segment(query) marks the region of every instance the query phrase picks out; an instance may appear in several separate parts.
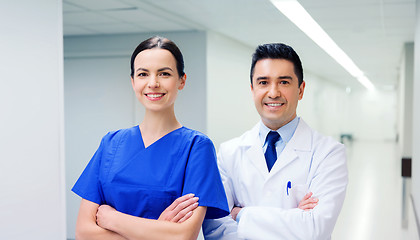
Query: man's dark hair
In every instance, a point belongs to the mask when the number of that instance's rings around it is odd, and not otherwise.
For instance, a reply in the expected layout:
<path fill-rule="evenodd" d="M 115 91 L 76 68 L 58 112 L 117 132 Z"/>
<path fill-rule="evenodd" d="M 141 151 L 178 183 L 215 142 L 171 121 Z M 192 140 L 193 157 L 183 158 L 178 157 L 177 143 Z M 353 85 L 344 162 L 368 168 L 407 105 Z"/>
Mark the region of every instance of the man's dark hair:
<path fill-rule="evenodd" d="M 303 81 L 303 71 L 302 64 L 298 55 L 293 48 L 285 44 L 281 43 L 272 43 L 268 44 L 263 44 L 258 46 L 255 51 L 252 57 L 252 61 L 250 75 L 251 85 L 254 72 L 255 64 L 256 66 L 257 61 L 265 59 L 284 59 L 292 62 L 294 66 L 294 71 L 298 79 L 299 87 Z"/>

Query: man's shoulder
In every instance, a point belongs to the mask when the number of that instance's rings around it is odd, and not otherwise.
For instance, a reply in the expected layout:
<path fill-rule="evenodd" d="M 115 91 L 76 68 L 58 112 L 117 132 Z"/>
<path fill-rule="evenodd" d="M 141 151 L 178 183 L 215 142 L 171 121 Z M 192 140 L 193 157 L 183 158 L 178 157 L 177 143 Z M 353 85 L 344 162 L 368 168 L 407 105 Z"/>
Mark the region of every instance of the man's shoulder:
<path fill-rule="evenodd" d="M 298 127 L 299 128 L 303 129 L 303 131 L 311 132 L 312 138 L 315 140 L 324 141 L 335 142 L 339 144 L 340 143 L 331 136 L 326 135 L 313 128 L 307 123 L 302 119 L 301 118 Z"/>
<path fill-rule="evenodd" d="M 311 132 L 312 138 L 312 151 L 315 153 L 323 153 L 327 154 L 331 152 L 332 151 L 345 151 L 345 146 L 341 143 L 331 136 L 325 135 L 311 128 L 305 123 L 308 128 Z"/>
<path fill-rule="evenodd" d="M 293 138 L 297 138 L 294 140 L 298 142 L 301 148 L 303 144 L 304 145 L 308 147 L 313 151 L 315 151 L 319 149 L 324 149 L 339 148 L 344 147 L 342 143 L 339 142 L 331 136 L 328 136 L 323 134 L 312 128 L 302 119 L 300 119 L 300 121 Z"/>
<path fill-rule="evenodd" d="M 315 130 L 312 130 L 313 134 L 313 138 L 315 145 L 328 146 L 335 146 L 344 145 L 341 143 L 331 136 L 325 135 Z"/>

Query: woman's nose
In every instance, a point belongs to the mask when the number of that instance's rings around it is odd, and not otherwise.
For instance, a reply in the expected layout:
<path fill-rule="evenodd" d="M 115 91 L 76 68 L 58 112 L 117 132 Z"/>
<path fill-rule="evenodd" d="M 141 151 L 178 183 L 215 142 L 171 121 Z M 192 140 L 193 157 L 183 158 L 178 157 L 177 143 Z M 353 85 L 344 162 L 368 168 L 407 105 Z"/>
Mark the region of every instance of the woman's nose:
<path fill-rule="evenodd" d="M 157 77 L 151 77 L 149 81 L 148 86 L 150 88 L 159 88 L 159 83 Z"/>

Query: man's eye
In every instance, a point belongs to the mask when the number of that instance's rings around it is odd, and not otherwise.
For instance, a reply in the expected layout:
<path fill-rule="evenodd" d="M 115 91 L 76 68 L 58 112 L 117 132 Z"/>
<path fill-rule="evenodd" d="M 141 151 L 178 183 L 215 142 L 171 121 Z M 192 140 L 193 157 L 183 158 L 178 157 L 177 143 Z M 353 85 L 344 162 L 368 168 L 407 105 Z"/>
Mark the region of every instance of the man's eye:
<path fill-rule="evenodd" d="M 257 84 L 262 85 L 266 85 L 267 83 L 267 81 L 261 81 Z"/>
<path fill-rule="evenodd" d="M 282 81 L 281 80 L 280 84 L 289 84 L 289 81 L 284 81 L 286 80 Z"/>

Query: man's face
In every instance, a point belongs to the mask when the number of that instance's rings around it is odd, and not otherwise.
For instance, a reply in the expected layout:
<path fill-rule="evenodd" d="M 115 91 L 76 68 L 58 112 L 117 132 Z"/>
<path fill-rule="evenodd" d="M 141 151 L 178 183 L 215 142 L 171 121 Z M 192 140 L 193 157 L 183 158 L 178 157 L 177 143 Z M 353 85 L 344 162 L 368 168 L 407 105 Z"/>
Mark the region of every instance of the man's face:
<path fill-rule="evenodd" d="M 305 81 L 299 86 L 297 77 L 294 71 L 294 66 L 292 62 L 284 59 L 263 59 L 258 61 L 255 65 L 251 88 L 255 105 L 258 112 L 259 113 L 264 124 L 272 130 L 276 130 L 289 122 L 295 118 L 298 101 L 302 99 L 305 86 Z"/>

